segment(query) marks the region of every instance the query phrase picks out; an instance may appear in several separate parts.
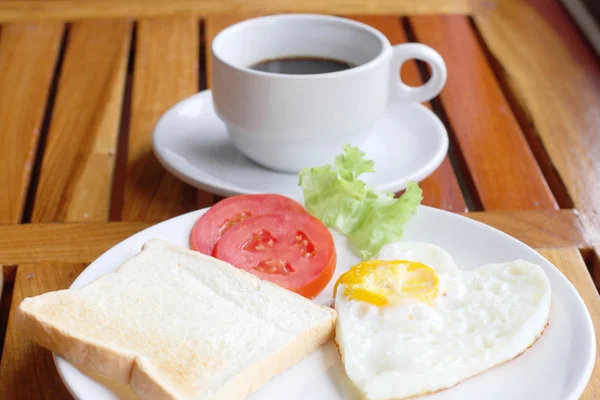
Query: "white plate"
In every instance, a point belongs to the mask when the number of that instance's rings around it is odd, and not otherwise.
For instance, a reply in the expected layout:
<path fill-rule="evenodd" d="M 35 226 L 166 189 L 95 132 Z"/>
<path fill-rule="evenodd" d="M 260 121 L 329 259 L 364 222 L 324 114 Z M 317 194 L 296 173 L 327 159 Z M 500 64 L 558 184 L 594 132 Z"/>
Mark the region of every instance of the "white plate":
<path fill-rule="evenodd" d="M 153 137 L 153 148 L 158 159 L 169 172 L 190 185 L 224 196 L 258 193 L 277 193 L 300 198 L 297 174 L 288 174 L 267 169 L 251 161 L 238 152 L 228 137 L 225 126 L 215 113 L 211 90 L 205 90 L 182 101 L 166 112 L 156 125 Z M 404 189 L 407 181 L 419 181 L 427 177 L 441 164 L 448 148 L 448 137 L 444 126 L 430 110 L 420 104 L 392 104 L 378 123 L 372 136 L 360 147 L 376 165 L 377 172 L 360 177 L 377 189 L 396 192 Z"/>
<path fill-rule="evenodd" d="M 494 228 L 455 214 L 422 206 L 406 227 L 404 239 L 431 242 L 447 250 L 458 264 L 466 269 L 472 269 L 487 263 L 509 261 L 520 258 L 541 265 L 553 286 L 552 307 L 548 327 L 539 341 L 521 357 L 466 381 L 455 387 L 426 398 L 433 400 L 469 399 L 504 400 L 573 400 L 578 399 L 590 377 L 595 361 L 595 336 L 590 316 L 581 298 L 573 286 L 553 265 L 531 248 Z M 358 399 L 344 372 L 334 345 L 329 344 L 278 376 L 247 399 L 253 400 Z M 119 265 L 139 251 L 143 243 L 152 238 L 161 238 L 177 245 L 187 246 L 189 233 L 194 223 L 205 210 L 199 210 L 162 222 L 128 238 L 105 253 L 82 272 L 71 287 L 80 288 L 99 276 L 115 271 Z M 115 394 L 79 371 L 61 357 L 55 357 L 57 368 L 67 387 L 76 398 L 90 400 L 117 400 Z M 338 258 L 336 277 L 358 261 L 351 253 L 343 237 L 334 233 Z M 334 279 L 316 300 L 322 304 L 330 304 Z"/>

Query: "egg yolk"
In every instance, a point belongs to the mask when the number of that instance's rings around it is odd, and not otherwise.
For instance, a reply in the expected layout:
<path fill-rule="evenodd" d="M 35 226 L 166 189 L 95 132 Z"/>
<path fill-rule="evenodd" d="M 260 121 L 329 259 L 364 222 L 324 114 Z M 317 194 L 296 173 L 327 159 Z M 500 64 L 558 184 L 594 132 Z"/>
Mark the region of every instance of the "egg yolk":
<path fill-rule="evenodd" d="M 402 260 L 370 260 L 359 263 L 340 276 L 334 287 L 334 297 L 337 292 L 338 285 L 345 285 L 344 295 L 349 299 L 366 302 L 376 306 L 385 306 L 394 304 L 404 298 L 412 298 L 424 303 L 431 304 L 438 294 L 439 279 L 437 273 L 430 267 L 424 264 L 412 261 Z"/>

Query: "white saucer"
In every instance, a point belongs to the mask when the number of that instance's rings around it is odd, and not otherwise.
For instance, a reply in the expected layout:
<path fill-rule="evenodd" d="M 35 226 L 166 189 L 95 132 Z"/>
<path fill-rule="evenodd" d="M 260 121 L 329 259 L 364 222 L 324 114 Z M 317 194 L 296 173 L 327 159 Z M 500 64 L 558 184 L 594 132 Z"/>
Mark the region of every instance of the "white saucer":
<path fill-rule="evenodd" d="M 238 152 L 228 137 L 225 126 L 215 113 L 211 90 L 205 90 L 178 103 L 164 114 L 155 127 L 153 138 L 153 148 L 158 159 L 167 170 L 190 185 L 224 196 L 257 193 L 276 193 L 297 197 L 301 194 L 298 184 L 298 176 L 269 170 L 254 163 Z M 362 178 L 376 188 L 396 192 L 404 189 L 407 181 L 420 181 L 432 173 L 442 162 L 448 148 L 448 137 L 443 123 L 429 110 L 420 104 L 392 104 L 377 125 L 374 133 L 360 148 L 366 152 L 368 158 L 375 161 L 376 172 Z"/>

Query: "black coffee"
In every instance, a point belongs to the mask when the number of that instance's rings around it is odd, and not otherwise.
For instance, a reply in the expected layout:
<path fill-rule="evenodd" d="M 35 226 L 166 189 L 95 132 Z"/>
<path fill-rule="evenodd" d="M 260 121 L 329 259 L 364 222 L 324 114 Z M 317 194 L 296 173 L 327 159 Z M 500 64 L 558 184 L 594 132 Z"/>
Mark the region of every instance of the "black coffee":
<path fill-rule="evenodd" d="M 353 68 L 355 65 L 342 61 L 332 59 L 313 57 L 287 57 L 285 58 L 271 59 L 260 62 L 249 67 L 254 70 L 265 72 L 281 74 L 303 75 L 310 74 L 320 74 L 337 72 Z"/>

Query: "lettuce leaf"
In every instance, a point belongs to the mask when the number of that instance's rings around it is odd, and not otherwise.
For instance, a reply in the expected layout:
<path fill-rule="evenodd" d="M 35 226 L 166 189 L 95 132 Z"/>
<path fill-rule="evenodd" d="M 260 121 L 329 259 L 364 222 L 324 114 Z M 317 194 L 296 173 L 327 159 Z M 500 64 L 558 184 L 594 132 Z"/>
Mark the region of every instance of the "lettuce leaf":
<path fill-rule="evenodd" d="M 397 200 L 391 192 L 377 192 L 358 178 L 361 174 L 374 171 L 374 161 L 365 160 L 365 153 L 354 147 L 346 145 L 343 154 L 337 156 L 334 162 L 335 170 L 331 165 L 303 169 L 299 176 L 299 184 L 303 191 L 305 206 L 310 214 L 318 218 L 326 225 L 333 228 L 348 237 L 351 250 L 364 259 L 368 259 L 379 252 L 384 245 L 397 241 L 402 237 L 404 226 L 415 212 L 422 199 L 422 191 L 416 183 L 408 182 L 406 192 Z"/>

